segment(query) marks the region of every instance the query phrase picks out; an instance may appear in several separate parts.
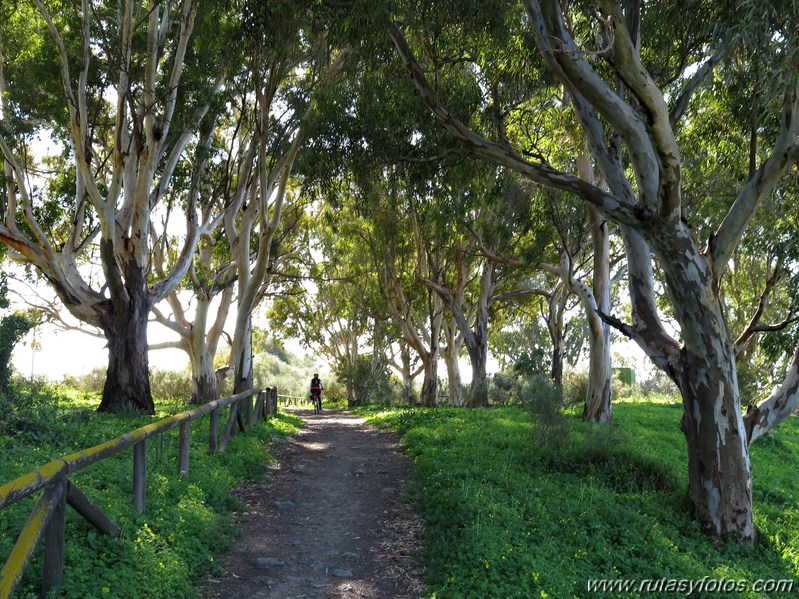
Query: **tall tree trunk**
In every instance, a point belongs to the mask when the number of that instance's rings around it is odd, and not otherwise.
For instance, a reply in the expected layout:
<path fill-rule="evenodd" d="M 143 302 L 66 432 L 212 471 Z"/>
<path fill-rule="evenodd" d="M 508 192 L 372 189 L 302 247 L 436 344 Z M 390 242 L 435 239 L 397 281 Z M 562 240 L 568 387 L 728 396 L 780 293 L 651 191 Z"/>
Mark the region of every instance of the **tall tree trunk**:
<path fill-rule="evenodd" d="M 463 395 L 463 387 L 459 364 L 457 355 L 449 355 L 449 352 L 444 352 L 445 362 L 447 370 L 449 394 L 448 401 L 449 405 L 456 406 L 462 406 L 464 402 Z"/>
<path fill-rule="evenodd" d="M 484 341 L 473 344 L 467 344 L 467 348 L 469 353 L 472 369 L 472 381 L 467 406 L 471 408 L 483 408 L 488 406 L 487 356 L 487 345 Z"/>
<path fill-rule="evenodd" d="M 550 378 L 553 384 L 558 387 L 562 387 L 563 381 L 563 371 L 564 351 L 563 347 L 564 341 L 562 337 L 557 337 L 553 339 L 551 358 L 552 362 L 550 372 Z"/>
<path fill-rule="evenodd" d="M 435 350 L 422 357 L 424 372 L 423 384 L 421 394 L 421 402 L 423 406 L 430 407 L 437 405 L 439 397 L 438 378 L 437 369 L 438 371 L 438 349 L 436 345 Z"/>
<path fill-rule="evenodd" d="M 549 301 L 549 311 L 547 317 L 547 327 L 552 344 L 550 377 L 554 385 L 558 387 L 562 387 L 563 375 L 563 367 L 565 351 L 564 347 L 565 343 L 564 332 L 564 315 L 567 296 L 564 285 L 561 280 L 557 285 L 555 290 Z"/>
<path fill-rule="evenodd" d="M 467 406 L 473 408 L 488 407 L 488 400 L 487 365 L 489 310 L 496 284 L 496 263 L 487 259 L 483 264 L 480 282 L 480 291 L 477 299 L 475 321 L 472 329 L 469 329 L 465 317 L 456 313 L 456 317 L 461 325 L 461 330 L 470 358 L 472 369 L 472 382 Z"/>
<path fill-rule="evenodd" d="M 593 292 L 595 308 L 587 306 L 590 335 L 589 372 L 589 380 L 583 419 L 587 421 L 608 422 L 612 419 L 612 374 L 610 326 L 595 313 L 597 309 L 604 314 L 610 314 L 610 249 L 608 225 L 605 218 L 595 209 L 589 206 L 588 210 L 591 217 L 591 230 L 594 254 L 593 275 Z"/>
<path fill-rule="evenodd" d="M 589 378 L 585 404 L 582 417 L 584 421 L 610 422 L 612 415 L 612 374 L 610 350 L 610 331 L 605 327 L 600 327 L 599 330 L 590 332 L 589 349 Z"/>
<path fill-rule="evenodd" d="M 681 226 L 673 236 L 663 236 L 652 240 L 652 246 L 662 264 L 667 286 L 675 307 L 675 316 L 680 325 L 683 344 L 673 371 L 673 377 L 681 392 L 684 406 L 681 428 L 687 441 L 689 468 L 689 494 L 697 521 L 707 533 L 718 539 L 732 538 L 739 541 L 753 541 L 755 537 L 752 504 L 752 478 L 746 431 L 741 406 L 733 343 L 729 334 L 711 265 L 697 249 L 686 227 Z"/>
<path fill-rule="evenodd" d="M 203 343 L 203 347 L 191 352 L 192 390 L 191 404 L 204 404 L 219 398 L 219 380 L 209 353 Z"/>
<path fill-rule="evenodd" d="M 202 360 L 202 365 L 192 365 L 192 385 L 193 391 L 191 399 L 191 404 L 204 404 L 219 398 L 219 380 L 213 365 L 207 360 Z"/>
<path fill-rule="evenodd" d="M 695 356 L 684 350 L 682 354 L 683 368 L 678 383 L 683 397 L 684 411 L 680 425 L 688 445 L 689 475 L 689 496 L 694 509 L 694 516 L 708 534 L 721 539 L 729 537 L 739 541 L 753 541 L 756 534 L 753 521 L 751 467 L 739 397 L 734 362 L 723 363 L 710 356 Z"/>
<path fill-rule="evenodd" d="M 354 374 L 358 358 L 358 352 L 357 337 L 350 336 L 347 346 L 347 359 L 350 373 Z M 350 375 L 347 386 L 347 397 L 348 405 L 352 406 L 359 405 L 361 399 L 357 396 L 353 377 Z"/>
<path fill-rule="evenodd" d="M 205 332 L 210 301 L 207 297 L 198 298 L 195 316 L 189 334 L 189 352 L 192 375 L 192 384 L 193 390 L 191 404 L 204 404 L 219 398 L 219 387 L 218 378 L 214 368 L 213 357 L 209 349 Z"/>
<path fill-rule="evenodd" d="M 234 340 L 233 371 L 235 376 L 233 393 L 236 394 L 252 388 L 254 379 L 253 372 L 252 329 L 251 317 L 248 316 L 240 321 L 243 326 L 236 330 Z"/>
<path fill-rule="evenodd" d="M 463 389 L 459 361 L 460 350 L 463 343 L 462 336 L 458 336 L 458 330 L 457 323 L 448 318 L 444 325 L 444 332 L 447 343 L 446 348 L 442 348 L 442 355 L 444 358 L 447 370 L 449 393 L 448 404 L 455 406 L 463 406 Z"/>
<path fill-rule="evenodd" d="M 410 347 L 401 338 L 399 342 L 400 348 L 401 371 L 403 390 L 403 401 L 414 406 L 418 401 L 415 393 L 413 389 L 413 379 L 411 371 L 412 365 Z"/>
<path fill-rule="evenodd" d="M 112 309 L 101 317 L 103 329 L 108 343 L 108 364 L 101 402 L 98 408 L 98 412 L 116 412 L 132 408 L 151 415 L 155 413 L 149 378 L 148 343 L 147 330 L 150 305 L 143 283 L 139 291 L 128 288 L 129 298 L 127 309 L 120 313 Z"/>

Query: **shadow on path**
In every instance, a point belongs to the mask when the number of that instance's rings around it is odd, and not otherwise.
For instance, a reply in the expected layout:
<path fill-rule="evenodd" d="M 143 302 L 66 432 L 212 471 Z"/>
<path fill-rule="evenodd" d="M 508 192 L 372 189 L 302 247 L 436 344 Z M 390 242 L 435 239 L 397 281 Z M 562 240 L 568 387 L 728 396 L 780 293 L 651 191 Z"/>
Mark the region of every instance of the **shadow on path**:
<path fill-rule="evenodd" d="M 277 460 L 272 466 L 266 483 L 244 486 L 236 493 L 251 509 L 240 517 L 242 533 L 233 550 L 223 556 L 226 577 L 210 580 L 203 588 L 204 597 L 218 599 L 257 597 L 281 598 L 421 598 L 423 587 L 412 558 L 418 550 L 421 522 L 399 498 L 413 462 L 399 452 L 399 437 L 394 433 L 378 430 L 344 411 L 326 410 L 317 416 L 310 410 L 292 410 L 306 422 L 306 427 L 276 450 Z"/>

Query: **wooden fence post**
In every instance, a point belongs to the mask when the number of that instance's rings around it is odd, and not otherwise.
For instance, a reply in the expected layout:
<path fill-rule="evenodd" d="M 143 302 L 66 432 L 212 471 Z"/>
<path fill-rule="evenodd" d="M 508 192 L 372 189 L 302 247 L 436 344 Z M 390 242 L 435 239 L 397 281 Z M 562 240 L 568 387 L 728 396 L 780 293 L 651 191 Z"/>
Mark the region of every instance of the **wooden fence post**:
<path fill-rule="evenodd" d="M 277 413 L 277 406 L 278 392 L 277 387 L 273 387 L 270 392 L 267 396 L 267 414 L 274 417 Z"/>
<path fill-rule="evenodd" d="M 44 559 L 42 579 L 42 595 L 47 596 L 50 591 L 61 586 L 63 579 L 64 555 L 64 540 L 66 513 L 67 479 L 63 478 L 54 483 L 55 492 L 58 496 L 52 513 L 46 527 L 44 535 Z"/>
<path fill-rule="evenodd" d="M 46 528 L 46 524 L 49 520 L 60 499 L 58 495 L 62 490 L 57 484 L 52 484 L 45 487 L 8 557 L 7 561 L 0 572 L 0 597 L 6 599 L 12 596 L 37 545 Z"/>
<path fill-rule="evenodd" d="M 230 404 L 230 409 L 223 431 L 219 451 L 224 452 L 231 436 L 235 434 L 235 429 L 237 422 L 238 402 Z"/>
<path fill-rule="evenodd" d="M 218 448 L 218 423 L 219 419 L 218 408 L 211 411 L 210 416 L 210 420 L 209 449 L 211 453 L 215 453 Z"/>
<path fill-rule="evenodd" d="M 191 421 L 188 420 L 180 424 L 180 441 L 178 463 L 178 470 L 181 477 L 188 480 L 189 468 L 190 438 L 191 432 Z"/>
<path fill-rule="evenodd" d="M 134 509 L 140 513 L 144 512 L 146 501 L 147 456 L 146 439 L 134 445 L 133 487 L 133 497 Z"/>
<path fill-rule="evenodd" d="M 102 533 L 117 537 L 121 535 L 121 529 L 82 493 L 71 481 L 67 481 L 67 502 L 73 509 Z"/>
<path fill-rule="evenodd" d="M 263 419 L 263 406 L 264 396 L 265 390 L 260 390 L 256 396 L 253 418 L 256 421 Z"/>
<path fill-rule="evenodd" d="M 253 425 L 254 417 L 253 394 L 246 399 L 246 418 L 247 428 Z"/>

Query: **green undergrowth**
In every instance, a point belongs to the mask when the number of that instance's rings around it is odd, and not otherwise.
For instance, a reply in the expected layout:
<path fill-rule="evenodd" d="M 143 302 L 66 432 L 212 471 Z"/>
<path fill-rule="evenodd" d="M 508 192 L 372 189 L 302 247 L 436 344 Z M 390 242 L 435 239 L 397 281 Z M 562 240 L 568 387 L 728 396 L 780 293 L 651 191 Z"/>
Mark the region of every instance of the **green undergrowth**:
<path fill-rule="evenodd" d="M 209 454 L 209 417 L 192 422 L 189 476 L 185 481 L 177 476 L 178 434 L 177 428 L 148 441 L 148 472 L 145 513 L 139 515 L 132 507 L 132 479 L 133 461 L 131 448 L 73 474 L 69 479 L 123 530 L 119 539 L 101 534 L 70 508 L 67 512 L 64 583 L 58 597 L 169 598 L 197 596 L 195 585 L 208 575 L 221 572 L 217 554 L 230 546 L 236 534 L 232 513 L 244 508 L 229 492 L 243 482 L 262 478 L 269 460 L 268 446 L 301 427 L 300 419 L 283 413 L 276 418 L 254 424 L 246 433 L 233 436 L 225 453 Z M 178 402 L 157 402 L 155 418 L 133 414 L 97 414 L 98 396 L 66 390 L 37 388 L 19 391 L 11 398 L 0 400 L 0 485 L 61 456 L 116 438 L 128 431 L 190 408 Z M 0 565 L 4 563 L 36 500 L 33 496 L 0 511 Z M 14 597 L 38 597 L 41 584 L 42 550 L 39 546 Z M 220 430 L 227 412 L 220 415 Z"/>
<path fill-rule="evenodd" d="M 686 488 L 687 462 L 685 443 L 679 428 L 681 406 L 664 402 L 631 401 L 614 406 L 614 423 L 609 426 L 584 423 L 571 415 L 556 439 L 542 430 L 534 415 L 520 407 L 500 407 L 478 410 L 445 407 L 406 409 L 365 408 L 357 411 L 372 422 L 401 432 L 405 450 L 417 463 L 406 497 L 425 520 L 424 549 L 420 558 L 430 598 L 587 597 L 590 579 L 637 580 L 732 580 L 752 583 L 764 579 L 799 579 L 799 477 L 795 476 L 799 455 L 799 419 L 793 417 L 753 448 L 755 519 L 760 533 L 754 546 L 718 545 L 706 538 L 691 518 Z M 737 593 L 692 592 L 691 597 L 780 597 L 788 594 L 748 592 Z M 685 593 L 617 592 L 596 593 L 612 597 L 689 596 Z"/>

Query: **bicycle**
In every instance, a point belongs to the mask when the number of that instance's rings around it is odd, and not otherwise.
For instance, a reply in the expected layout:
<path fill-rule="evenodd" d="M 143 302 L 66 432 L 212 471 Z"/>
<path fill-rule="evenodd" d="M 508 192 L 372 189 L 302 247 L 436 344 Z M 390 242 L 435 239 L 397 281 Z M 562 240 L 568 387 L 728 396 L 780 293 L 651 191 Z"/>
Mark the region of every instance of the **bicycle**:
<path fill-rule="evenodd" d="M 317 394 L 312 393 L 310 397 L 312 403 L 314 408 L 314 413 L 317 414 L 321 413 L 322 408 L 321 403 L 321 393 L 315 393 Z"/>

